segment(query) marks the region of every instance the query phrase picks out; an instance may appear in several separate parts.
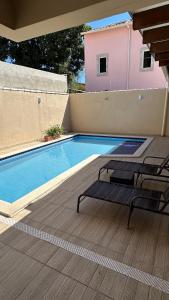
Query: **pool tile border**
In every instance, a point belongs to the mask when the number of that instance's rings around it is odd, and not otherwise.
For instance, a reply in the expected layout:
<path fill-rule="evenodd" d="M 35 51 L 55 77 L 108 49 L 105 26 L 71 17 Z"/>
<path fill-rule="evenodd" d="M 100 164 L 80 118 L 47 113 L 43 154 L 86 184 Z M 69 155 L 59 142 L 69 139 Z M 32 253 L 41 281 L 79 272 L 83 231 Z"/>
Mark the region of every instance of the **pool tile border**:
<path fill-rule="evenodd" d="M 153 137 L 143 136 L 137 136 L 129 135 L 131 136 L 125 135 L 117 135 L 111 134 L 87 133 L 79 132 L 77 133 L 73 133 L 67 134 L 55 140 L 54 140 L 47 142 L 39 142 L 39 144 L 32 146 L 24 148 L 21 150 L 14 151 L 10 152 L 7 154 L 0 155 L 0 161 L 4 160 L 8 158 L 29 152 L 32 150 L 37 150 L 46 146 L 52 145 L 65 140 L 70 139 L 76 136 L 81 135 L 91 136 L 106 137 L 122 138 L 141 139 L 145 139 L 145 141 L 134 154 L 126 155 L 116 155 L 112 154 L 106 155 L 102 155 L 100 156 L 109 157 L 139 157 L 145 150 L 148 146 L 153 140 L 154 139 Z"/>
<path fill-rule="evenodd" d="M 163 279 L 135 268 L 133 267 L 112 259 L 108 257 L 104 256 L 75 244 L 72 243 L 66 240 L 64 240 L 56 236 L 43 231 L 26 224 L 22 222 L 18 222 L 13 219 L 0 216 L 0 222 L 9 226 L 12 226 L 18 230 L 27 234 L 61 248 L 71 253 L 79 256 L 85 259 L 118 273 L 135 280 L 144 284 L 147 286 L 155 288 L 160 291 L 164 293 L 169 294 L 169 282 Z"/>

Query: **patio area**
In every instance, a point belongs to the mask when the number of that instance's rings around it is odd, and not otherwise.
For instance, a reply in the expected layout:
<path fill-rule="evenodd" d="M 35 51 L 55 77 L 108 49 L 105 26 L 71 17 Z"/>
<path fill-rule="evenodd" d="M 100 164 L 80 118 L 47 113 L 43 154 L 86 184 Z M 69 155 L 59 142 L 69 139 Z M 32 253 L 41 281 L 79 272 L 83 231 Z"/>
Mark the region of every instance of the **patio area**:
<path fill-rule="evenodd" d="M 77 196 L 82 192 L 97 178 L 98 170 L 109 159 L 100 157 L 95 160 L 64 182 L 55 190 L 40 200 L 18 213 L 12 220 L 0 218 L 0 299 L 69 299 L 73 300 L 80 299 L 104 299 L 134 299 L 138 300 L 155 299 L 169 299 L 169 294 L 168 290 L 169 282 L 169 218 L 151 213 L 137 210 L 134 212 L 130 230 L 126 230 L 128 208 L 94 200 L 88 199 L 81 205 L 80 214 L 76 213 Z M 150 155 L 167 156 L 169 147 L 169 138 L 156 137 L 141 157 L 132 160 L 141 162 L 144 156 Z M 86 249 L 91 251 L 96 258 L 104 256 L 116 262 L 119 267 L 116 271 L 111 268 L 103 266 L 102 262 L 95 262 L 93 257 L 89 259 L 85 258 Z M 157 276 L 157 289 L 151 285 L 151 275 Z M 70 241 L 74 246 L 66 251 L 63 246 Z M 82 256 L 75 253 L 76 246 L 81 246 Z M 49 242 L 45 241 L 47 234 L 54 239 Z M 61 246 L 56 245 L 58 238 L 62 239 Z M 123 271 L 123 267 L 130 271 L 127 276 Z M 17 224 L 13 226 L 5 224 L 9 221 Z M 107 173 L 101 177 L 107 181 Z"/>

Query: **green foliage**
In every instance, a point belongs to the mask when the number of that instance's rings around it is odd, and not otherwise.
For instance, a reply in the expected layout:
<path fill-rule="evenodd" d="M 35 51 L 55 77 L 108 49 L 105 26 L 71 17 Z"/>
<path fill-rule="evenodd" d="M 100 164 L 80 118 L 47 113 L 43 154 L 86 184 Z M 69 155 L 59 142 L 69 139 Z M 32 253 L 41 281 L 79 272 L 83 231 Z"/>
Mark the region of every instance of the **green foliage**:
<path fill-rule="evenodd" d="M 9 49 L 8 48 L 9 42 L 8 40 L 4 38 L 0 38 L 0 59 L 1 61 L 5 61 L 8 57 L 9 53 Z"/>
<path fill-rule="evenodd" d="M 85 91 L 85 84 L 83 83 L 79 83 L 73 80 L 70 85 L 69 93 L 73 93 L 77 91 L 78 92 L 83 91 L 81 92 Z"/>
<path fill-rule="evenodd" d="M 83 83 L 73 82 L 72 84 L 72 88 L 76 90 L 86 91 L 85 90 L 85 84 Z"/>
<path fill-rule="evenodd" d="M 55 126 L 52 126 L 44 132 L 45 134 L 45 135 L 53 137 L 60 135 L 64 133 L 64 129 L 63 127 L 58 125 L 53 125 Z"/>
<path fill-rule="evenodd" d="M 81 26 L 46 35 L 36 38 L 18 43 L 4 39 L 5 38 L 0 38 L 0 60 L 6 60 L 8 56 L 15 64 L 21 65 L 47 71 L 59 74 L 68 74 L 68 81 L 71 82 L 82 68 L 84 63 L 84 51 L 83 38 L 80 33 L 91 29 L 90 27 L 85 25 L 81 25 Z"/>

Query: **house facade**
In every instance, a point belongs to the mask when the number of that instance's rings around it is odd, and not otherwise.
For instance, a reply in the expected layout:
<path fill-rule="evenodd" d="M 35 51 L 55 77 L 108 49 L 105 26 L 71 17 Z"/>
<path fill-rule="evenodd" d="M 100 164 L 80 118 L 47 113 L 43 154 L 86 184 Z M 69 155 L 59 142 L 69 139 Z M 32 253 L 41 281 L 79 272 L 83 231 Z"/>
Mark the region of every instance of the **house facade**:
<path fill-rule="evenodd" d="M 118 90 L 137 89 L 158 88 L 162 88 L 166 86 L 166 79 L 162 69 L 152 56 L 147 46 L 142 44 L 142 36 L 139 32 L 132 29 L 132 23 L 131 21 L 125 22 L 84 33 L 85 57 L 85 71 L 86 91 L 91 92 L 97 91 Z"/>

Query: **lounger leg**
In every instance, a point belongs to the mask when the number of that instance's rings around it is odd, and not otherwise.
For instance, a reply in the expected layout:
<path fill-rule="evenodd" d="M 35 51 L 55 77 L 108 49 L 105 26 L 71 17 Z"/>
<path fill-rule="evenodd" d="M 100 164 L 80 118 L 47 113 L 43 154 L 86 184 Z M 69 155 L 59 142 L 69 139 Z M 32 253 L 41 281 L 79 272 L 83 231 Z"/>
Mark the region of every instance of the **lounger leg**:
<path fill-rule="evenodd" d="M 79 213 L 80 200 L 81 196 L 81 194 L 78 198 L 77 205 L 77 213 Z"/>
<path fill-rule="evenodd" d="M 79 211 L 80 203 L 85 199 L 83 198 L 87 198 L 85 196 L 81 195 L 78 197 L 77 206 L 77 213 L 79 213 Z M 83 197 L 82 199 L 80 198 Z"/>
<path fill-rule="evenodd" d="M 128 219 L 127 229 L 130 229 L 130 223 L 132 214 L 134 209 L 133 205 L 131 205 L 130 208 Z"/>
<path fill-rule="evenodd" d="M 98 178 L 99 181 L 100 179 L 100 175 L 104 172 L 105 168 L 101 168 L 99 171 Z M 109 172 L 109 169 L 106 169 L 107 173 Z"/>
<path fill-rule="evenodd" d="M 99 171 L 98 178 L 98 180 L 100 180 L 100 176 L 101 174 L 104 170 L 102 167 Z"/>
<path fill-rule="evenodd" d="M 137 187 L 139 176 L 140 178 L 140 174 L 138 172 L 136 176 L 135 184 Z"/>

